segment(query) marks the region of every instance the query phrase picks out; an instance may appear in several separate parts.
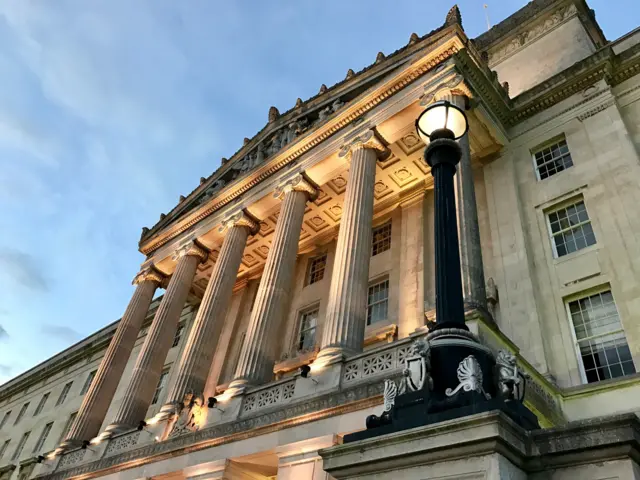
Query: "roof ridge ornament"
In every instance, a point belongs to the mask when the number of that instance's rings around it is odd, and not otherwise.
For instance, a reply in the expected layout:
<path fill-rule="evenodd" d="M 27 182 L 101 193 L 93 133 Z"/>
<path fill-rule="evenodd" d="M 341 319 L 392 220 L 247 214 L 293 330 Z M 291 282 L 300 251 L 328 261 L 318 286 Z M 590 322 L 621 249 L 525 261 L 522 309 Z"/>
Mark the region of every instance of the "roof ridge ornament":
<path fill-rule="evenodd" d="M 462 28 L 462 19 L 460 11 L 456 3 L 448 12 L 445 21 L 445 26 L 448 26 L 456 24 L 460 25 Z"/>
<path fill-rule="evenodd" d="M 379 51 L 376 57 L 375 64 L 377 64 L 381 62 L 386 58 L 383 52 Z"/>
<path fill-rule="evenodd" d="M 269 110 L 268 117 L 268 123 L 272 123 L 276 121 L 279 118 L 280 114 L 279 110 L 274 106 L 271 106 Z"/>
<path fill-rule="evenodd" d="M 327 84 L 322 84 L 319 91 L 319 94 L 324 94 L 328 89 L 326 85 Z"/>
<path fill-rule="evenodd" d="M 298 97 L 295 104 L 295 108 L 298 108 L 302 106 L 303 102 L 301 98 L 299 97 Z"/>
<path fill-rule="evenodd" d="M 349 68 L 346 74 L 346 75 L 345 79 L 347 80 L 351 78 L 355 75 L 354 71 L 350 68 Z"/>
<path fill-rule="evenodd" d="M 411 45 L 417 43 L 419 39 L 419 37 L 415 32 L 411 34 L 408 44 Z"/>

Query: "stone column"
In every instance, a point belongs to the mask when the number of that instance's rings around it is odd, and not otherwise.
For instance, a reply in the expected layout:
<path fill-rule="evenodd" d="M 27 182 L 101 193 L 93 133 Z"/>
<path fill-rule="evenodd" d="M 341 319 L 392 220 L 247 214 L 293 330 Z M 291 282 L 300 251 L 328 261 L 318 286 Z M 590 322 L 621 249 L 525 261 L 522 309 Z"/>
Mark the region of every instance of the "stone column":
<path fill-rule="evenodd" d="M 242 257 L 249 235 L 257 233 L 259 229 L 259 223 L 242 211 L 223 222 L 221 230 L 228 229 L 209 281 L 178 365 L 177 378 L 170 391 L 162 411 L 173 413 L 177 404 L 181 404 L 184 394 L 190 390 L 198 394 L 203 392 L 223 325 Z"/>
<path fill-rule="evenodd" d="M 487 313 L 486 290 L 483 266 L 478 217 L 469 141 L 468 132 L 458 142 L 462 150 L 462 156 L 457 168 L 456 185 L 457 206 L 460 244 L 460 255 L 462 280 L 465 309 L 478 309 Z M 465 110 L 467 99 L 462 95 L 451 95 L 451 103 Z"/>
<path fill-rule="evenodd" d="M 234 378 L 229 387 L 230 393 L 235 394 L 242 392 L 248 385 L 255 385 L 270 381 L 272 377 L 281 322 L 284 316 L 282 311 L 291 292 L 291 286 L 301 228 L 307 201 L 312 200 L 317 196 L 317 190 L 302 175 L 298 175 L 277 189 L 276 196 L 283 199 L 272 242 L 260 283 L 251 315 L 247 332 Z"/>
<path fill-rule="evenodd" d="M 342 357 L 362 350 L 366 320 L 369 266 L 371 251 L 374 190 L 377 155 L 388 150 L 370 129 L 341 150 L 340 155 L 350 160 L 350 173 L 345 196 L 334 261 L 325 320 L 322 329 L 322 339 L 321 350 L 316 360 L 320 364 L 329 363 Z"/>
<path fill-rule="evenodd" d="M 121 319 L 93 380 L 84 398 L 75 420 L 62 444 L 62 447 L 80 445 L 83 441 L 92 439 L 98 434 L 102 423 L 112 400 L 152 300 L 157 287 L 161 284 L 164 278 L 162 274 L 152 267 L 139 272 L 133 282 L 137 287 L 124 314 Z"/>
<path fill-rule="evenodd" d="M 207 251 L 193 241 L 179 249 L 174 255 L 177 265 L 136 361 L 128 386 L 119 409 L 111 425 L 106 428 L 108 432 L 116 432 L 136 426 L 145 416 L 154 394 L 168 352 L 175 334 L 181 313 L 184 307 L 198 264 L 206 260 L 207 256 Z"/>

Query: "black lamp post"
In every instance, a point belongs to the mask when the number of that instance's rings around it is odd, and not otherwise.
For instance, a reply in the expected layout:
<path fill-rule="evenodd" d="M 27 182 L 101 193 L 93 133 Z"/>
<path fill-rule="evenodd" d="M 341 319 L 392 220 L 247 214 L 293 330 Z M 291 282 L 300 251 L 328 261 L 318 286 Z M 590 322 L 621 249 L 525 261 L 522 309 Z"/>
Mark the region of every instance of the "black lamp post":
<path fill-rule="evenodd" d="M 468 130 L 468 124 L 465 114 L 461 109 L 447 101 L 441 101 L 431 105 L 416 119 L 416 130 L 427 146 L 425 152 L 425 160 L 430 167 L 434 182 L 435 206 L 435 266 L 436 288 L 436 329 L 453 328 L 468 330 L 465 324 L 463 296 L 460 264 L 454 184 L 454 177 L 456 173 L 456 166 L 460 160 L 462 152 L 457 142 Z"/>

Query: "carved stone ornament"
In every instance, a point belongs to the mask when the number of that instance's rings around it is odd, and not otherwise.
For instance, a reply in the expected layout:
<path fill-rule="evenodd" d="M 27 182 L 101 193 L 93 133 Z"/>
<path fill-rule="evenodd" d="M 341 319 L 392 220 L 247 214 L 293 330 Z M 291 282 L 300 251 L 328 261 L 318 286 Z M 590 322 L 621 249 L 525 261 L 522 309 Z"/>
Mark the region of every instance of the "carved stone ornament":
<path fill-rule="evenodd" d="M 410 45 L 416 43 L 419 39 L 418 35 L 414 32 L 415 33 L 412 33 L 410 37 L 409 42 Z"/>
<path fill-rule="evenodd" d="M 449 11 L 447 14 L 445 21 L 445 25 L 450 26 L 448 25 L 458 24 L 462 27 L 462 19 L 460 11 L 457 5 L 454 5 Z"/>
<path fill-rule="evenodd" d="M 402 381 L 400 389 L 402 393 L 412 392 L 425 389 L 431 391 L 433 388 L 433 380 L 430 374 L 431 366 L 431 350 L 430 343 L 425 339 L 417 339 L 412 343 L 410 353 L 406 358 Z"/>
<path fill-rule="evenodd" d="M 388 154 L 389 150 L 377 136 L 372 129 L 367 131 L 356 137 L 347 144 L 342 147 L 338 157 L 343 157 L 350 161 L 353 151 L 358 148 L 367 148 L 374 149 L 378 154 L 378 156 L 383 156 Z"/>
<path fill-rule="evenodd" d="M 133 281 L 133 285 L 137 285 L 145 281 L 151 281 L 156 282 L 159 286 L 165 280 L 165 276 L 162 274 L 152 266 L 151 266 L 139 272 L 135 277 Z"/>
<path fill-rule="evenodd" d="M 260 230 L 260 226 L 259 222 L 254 219 L 243 210 L 231 215 L 231 216 L 226 219 L 222 221 L 219 231 L 222 232 L 227 229 L 231 228 L 235 226 L 243 227 L 247 227 L 252 235 L 254 235 Z"/>
<path fill-rule="evenodd" d="M 348 69 L 345 79 L 347 80 L 353 77 L 355 74 L 353 70 L 354 69 Z"/>
<path fill-rule="evenodd" d="M 524 396 L 524 390 L 525 376 L 518 371 L 516 357 L 511 353 L 504 350 L 500 350 L 496 358 L 497 380 L 498 394 L 506 400 L 517 400 L 522 401 Z"/>
<path fill-rule="evenodd" d="M 174 421 L 168 436 L 170 438 L 197 431 L 201 426 L 204 420 L 204 398 L 202 394 L 195 394 L 191 390 L 184 394 L 182 403 L 176 404 L 176 412 L 174 416 Z"/>
<path fill-rule="evenodd" d="M 268 117 L 268 122 L 271 123 L 277 120 L 280 115 L 279 111 L 275 106 L 271 106 L 269 110 Z"/>
<path fill-rule="evenodd" d="M 460 383 L 455 389 L 446 388 L 445 394 L 450 397 L 456 395 L 459 391 L 469 392 L 474 391 L 483 395 L 485 398 L 490 399 L 490 395 L 485 392 L 483 386 L 483 375 L 480 364 L 474 356 L 470 355 L 461 361 L 457 369 L 457 377 Z"/>
<path fill-rule="evenodd" d="M 391 379 L 385 379 L 384 384 L 384 390 L 383 394 L 384 402 L 384 412 L 390 412 L 395 404 L 395 399 L 398 393 L 398 388 L 395 382 Z"/>
<path fill-rule="evenodd" d="M 199 258 L 201 262 L 205 262 L 208 256 L 208 251 L 200 245 L 195 241 L 191 241 L 180 247 L 173 253 L 172 259 L 177 262 L 181 257 L 186 256 L 195 256 Z"/>
<path fill-rule="evenodd" d="M 316 200 L 318 193 L 318 189 L 307 180 L 303 174 L 298 174 L 288 180 L 276 188 L 274 195 L 275 198 L 283 199 L 285 194 L 290 191 L 302 191 L 307 193 L 311 201 Z"/>

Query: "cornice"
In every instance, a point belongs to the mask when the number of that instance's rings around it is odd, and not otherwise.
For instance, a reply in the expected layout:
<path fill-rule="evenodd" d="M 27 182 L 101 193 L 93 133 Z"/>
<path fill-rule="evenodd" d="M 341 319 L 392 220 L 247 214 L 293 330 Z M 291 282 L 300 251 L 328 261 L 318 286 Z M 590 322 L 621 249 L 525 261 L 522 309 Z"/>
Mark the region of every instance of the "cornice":
<path fill-rule="evenodd" d="M 391 96 L 409 85 L 440 63 L 457 53 L 464 47 L 462 39 L 455 34 L 431 54 L 412 65 L 400 74 L 395 75 L 380 86 L 375 87 L 345 106 L 343 111 L 338 112 L 332 122 L 320 125 L 312 131 L 302 136 L 273 157 L 270 161 L 256 171 L 251 173 L 232 191 L 179 220 L 160 234 L 150 239 L 140 246 L 140 251 L 148 255 L 231 202 L 258 184 L 293 162 L 301 156 L 367 113 Z"/>
<path fill-rule="evenodd" d="M 380 404 L 382 399 L 383 383 L 379 382 L 362 385 L 328 394 L 309 400 L 303 400 L 280 409 L 245 417 L 234 421 L 212 426 L 190 434 L 147 445 L 89 463 L 51 474 L 34 477 L 40 480 L 59 480 L 70 479 L 81 480 L 99 477 L 175 457 L 199 451 L 232 442 L 254 437 L 313 422 L 331 417 L 365 409 Z"/>

